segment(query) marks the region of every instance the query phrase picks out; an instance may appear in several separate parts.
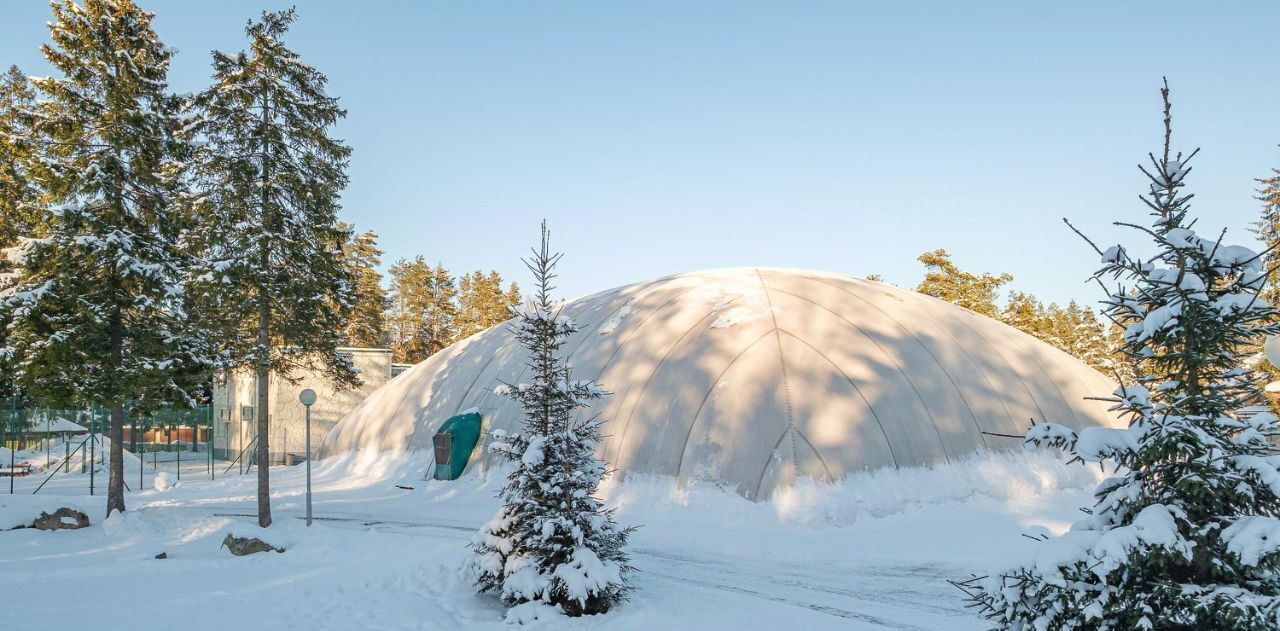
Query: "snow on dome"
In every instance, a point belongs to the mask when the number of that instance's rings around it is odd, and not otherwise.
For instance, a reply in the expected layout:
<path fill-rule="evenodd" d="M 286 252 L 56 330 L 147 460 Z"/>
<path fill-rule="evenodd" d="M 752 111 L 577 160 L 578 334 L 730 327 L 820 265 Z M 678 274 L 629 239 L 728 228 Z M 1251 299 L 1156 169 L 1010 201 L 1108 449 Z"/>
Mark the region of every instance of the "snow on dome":
<path fill-rule="evenodd" d="M 1116 385 L 1080 361 L 1011 327 L 933 298 L 880 283 L 818 272 L 764 268 L 742 268 L 688 273 L 630 285 L 570 301 L 564 310 L 581 328 L 564 346 L 578 379 L 594 378 L 611 394 L 582 414 L 600 414 L 605 423 L 600 453 L 620 475 L 653 474 L 715 481 L 756 500 L 799 477 L 835 481 L 857 471 L 948 462 L 985 449 L 1022 448 L 1022 440 L 990 434 L 1024 434 L 1032 419 L 1060 423 L 1075 429 L 1116 423 L 1103 404 L 1083 397 L 1108 395 Z M 477 408 L 484 417 L 485 431 L 518 431 L 522 414 L 514 402 L 493 392 L 500 382 L 521 383 L 525 356 L 504 324 L 449 347 L 389 382 L 340 421 L 321 447 L 323 457 L 362 447 L 394 452 L 416 450 L 428 462 L 435 428 L 462 410 Z M 485 463 L 486 434 L 471 461 Z"/>

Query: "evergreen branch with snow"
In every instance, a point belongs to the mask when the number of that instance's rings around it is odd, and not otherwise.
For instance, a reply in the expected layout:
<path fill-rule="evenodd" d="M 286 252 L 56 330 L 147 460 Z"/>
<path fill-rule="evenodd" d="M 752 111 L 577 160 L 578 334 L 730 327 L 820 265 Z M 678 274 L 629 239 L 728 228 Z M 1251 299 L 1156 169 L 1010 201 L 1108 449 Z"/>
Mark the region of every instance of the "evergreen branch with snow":
<path fill-rule="evenodd" d="M 1112 409 L 1128 419 L 1127 428 L 1090 428 L 1077 432 L 1051 422 L 1034 425 L 1025 437 L 1028 445 L 1060 448 L 1077 461 L 1112 465 L 1116 473 L 1094 490 L 1095 506 L 1063 535 L 1037 544 L 1032 559 L 1001 572 L 955 583 L 1001 629 L 1273 629 L 1280 625 L 1280 459 L 1274 444 L 1280 437 L 1280 423 L 1271 413 L 1241 415 L 1241 408 L 1262 401 L 1258 376 L 1244 366 L 1240 355 L 1266 335 L 1280 333 L 1276 310 L 1260 294 L 1265 287 L 1264 255 L 1244 247 L 1198 236 L 1188 212 L 1191 195 L 1182 193 L 1191 157 L 1171 150 L 1171 112 L 1167 84 L 1161 90 L 1164 105 L 1165 143 L 1161 154 L 1150 154 L 1151 167 L 1139 166 L 1151 183 L 1142 199 L 1154 215 L 1150 226 L 1119 222 L 1151 240 L 1156 254 L 1145 259 L 1119 244 L 1100 251 L 1102 266 L 1092 278 L 1107 289 L 1105 315 L 1124 328 L 1121 351 L 1135 362 L 1142 376 L 1114 391 Z"/>
<path fill-rule="evenodd" d="M 573 380 L 572 369 L 559 352 L 567 339 L 579 329 L 563 311 L 561 304 L 551 300 L 551 280 L 560 255 L 551 253 L 544 222 L 541 246 L 526 263 L 535 277 L 535 293 L 516 311 L 512 331 L 527 353 L 528 383 L 497 385 L 494 393 L 514 399 L 524 409 L 523 430 L 517 434 L 497 433 L 489 449 L 512 465 L 500 496 L 504 506 L 480 531 L 471 543 L 474 553 L 469 565 L 480 591 L 496 593 L 509 608 L 509 620 L 527 620 L 555 612 L 573 616 L 606 612 L 630 594 L 628 557 L 624 549 L 633 529 L 619 527 L 595 494 L 607 471 L 594 452 L 600 437 L 600 419 L 594 416 L 575 423 L 574 414 L 606 395 L 594 382 Z"/>

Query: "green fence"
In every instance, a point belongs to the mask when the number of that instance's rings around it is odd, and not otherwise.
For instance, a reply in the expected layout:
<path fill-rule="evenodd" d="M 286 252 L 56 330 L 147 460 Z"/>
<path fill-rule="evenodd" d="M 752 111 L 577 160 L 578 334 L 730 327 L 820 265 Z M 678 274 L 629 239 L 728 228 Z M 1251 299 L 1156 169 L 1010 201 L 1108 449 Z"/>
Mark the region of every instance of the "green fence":
<path fill-rule="evenodd" d="M 73 434 L 106 434 L 110 427 L 110 409 L 93 406 L 77 409 L 44 406 L 38 401 L 11 398 L 0 415 L 0 444 L 10 449 L 25 450 L 50 438 Z M 124 423 L 124 443 L 129 450 L 138 453 L 147 453 L 153 451 L 204 451 L 213 440 L 212 405 L 188 409 L 166 409 L 147 412 L 126 412 Z"/>
<path fill-rule="evenodd" d="M 50 461 L 52 447 L 61 441 L 61 449 L 69 450 L 73 444 L 86 453 L 78 456 L 91 462 L 101 462 L 101 438 L 108 435 L 110 427 L 110 409 L 92 406 L 76 409 L 43 405 L 39 400 L 11 397 L 0 401 L 0 445 L 8 449 L 7 462 L 0 462 L 0 473 L 7 473 L 9 492 L 14 492 L 14 477 L 24 471 L 16 465 L 16 453 L 46 452 L 45 463 Z M 160 465 L 174 462 L 173 457 L 177 458 L 177 475 L 180 480 L 182 463 L 206 461 L 211 478 L 214 470 L 212 447 L 214 439 L 213 410 L 211 406 L 186 409 L 164 409 L 145 412 L 126 408 L 122 446 L 148 463 L 154 474 L 164 468 Z M 139 466 L 137 486 L 142 489 L 145 466 Z M 91 464 L 89 480 L 90 494 L 94 492 L 95 483 Z M 170 458 L 161 460 L 155 456 L 167 452 Z M 50 477 L 58 472 L 56 467 Z"/>

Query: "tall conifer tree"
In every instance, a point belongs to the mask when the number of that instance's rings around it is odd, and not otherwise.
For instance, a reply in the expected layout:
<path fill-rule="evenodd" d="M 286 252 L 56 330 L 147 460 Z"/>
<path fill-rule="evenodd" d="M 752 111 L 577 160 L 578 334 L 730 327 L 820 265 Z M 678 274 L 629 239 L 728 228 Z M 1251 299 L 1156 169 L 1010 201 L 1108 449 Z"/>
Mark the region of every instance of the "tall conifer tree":
<path fill-rule="evenodd" d="M 214 84 L 196 100 L 204 115 L 201 130 L 208 144 L 204 158 L 210 216 L 206 231 L 209 264 L 204 291 L 222 320 L 228 369 L 249 368 L 255 372 L 257 387 L 257 429 L 258 517 L 261 528 L 271 525 L 269 470 L 269 377 L 273 373 L 287 380 L 298 368 L 324 370 L 338 386 L 359 383 L 349 359 L 337 353 L 352 302 L 353 282 L 340 250 L 348 235 L 338 223 L 339 196 L 348 181 L 346 169 L 351 149 L 328 133 L 346 113 L 325 90 L 327 78 L 284 45 L 282 38 L 295 17 L 293 9 L 266 13 L 246 27 L 249 52 L 213 54 Z"/>
<path fill-rule="evenodd" d="M 15 357 L 19 382 L 49 401 L 102 406 L 110 409 L 110 454 L 107 512 L 124 510 L 122 437 L 125 408 L 130 399 L 185 398 L 174 376 L 202 361 L 184 316 L 183 171 L 176 102 L 167 92 L 167 72 L 171 55 L 150 27 L 153 15 L 140 9 L 130 0 L 64 0 L 53 4 L 55 18 L 50 24 L 51 42 L 41 50 L 59 75 L 33 80 L 43 96 L 30 117 L 40 159 L 29 161 L 29 173 L 50 200 L 45 235 L 24 241 L 9 253 L 22 261 L 18 282 L 4 291 L 3 298 L 13 317 L 4 354 Z"/>
<path fill-rule="evenodd" d="M 417 363 L 427 358 L 421 332 L 425 325 L 425 315 L 431 296 L 430 288 L 432 276 L 432 269 L 421 255 L 412 260 L 399 259 L 389 268 L 391 295 L 388 321 L 391 329 L 391 342 L 394 362 Z"/>
<path fill-rule="evenodd" d="M 1280 251 L 1280 169 L 1273 169 L 1271 177 L 1257 179 L 1259 186 L 1257 198 L 1262 204 L 1261 216 L 1254 226 L 1255 232 L 1263 243 L 1267 251 Z M 1273 305 L 1280 305 L 1280 270 L 1273 266 L 1268 271 L 1267 286 L 1261 296 Z M 1260 345 L 1254 348 L 1255 365 L 1259 371 L 1264 373 L 1272 380 L 1280 380 L 1280 369 L 1263 359 Z"/>
<path fill-rule="evenodd" d="M 39 192 L 29 173 L 27 166 L 34 156 L 35 144 L 31 127 L 35 106 L 35 94 L 26 75 L 13 65 L 6 73 L 0 76 L 0 253 L 15 246 L 23 240 L 37 236 L 37 225 L 40 220 Z M 10 397 L 17 393 L 12 362 L 14 358 L 0 352 L 0 397 Z M 0 291 L 13 286 L 19 281 L 20 265 L 0 254 Z M 0 349 L 5 348 L 9 318 L 0 307 Z"/>
<path fill-rule="evenodd" d="M 1249 631 L 1280 628 L 1280 464 L 1274 441 L 1280 437 L 1276 416 L 1266 413 L 1243 417 L 1237 410 L 1261 400 L 1256 377 L 1241 363 L 1241 351 L 1265 334 L 1279 332 L 1275 310 L 1259 295 L 1266 281 L 1262 256 L 1246 248 L 1222 243 L 1222 234 L 1197 235 L 1183 184 L 1194 152 L 1186 156 L 1171 149 L 1171 121 L 1167 84 L 1164 89 L 1164 146 L 1143 170 L 1151 184 L 1143 199 L 1154 218 L 1149 227 L 1124 223 L 1153 241 L 1155 256 L 1138 256 L 1119 244 L 1099 251 L 1103 265 L 1094 277 L 1108 289 L 1106 315 L 1124 327 L 1123 352 L 1136 360 L 1143 377 L 1116 390 L 1115 406 L 1131 421 L 1126 429 L 1088 428 L 1078 434 L 1064 426 L 1046 422 L 1030 429 L 1027 442 L 1065 448 L 1081 461 L 1115 464 L 1115 475 L 1098 485 L 1093 509 L 1063 536 L 1040 543 L 1034 559 L 997 575 L 962 584 L 998 627 L 1012 629 L 1201 629 Z"/>
<path fill-rule="evenodd" d="M 386 344 L 386 313 L 389 303 L 378 268 L 383 253 L 377 246 L 378 235 L 372 231 L 356 234 L 352 226 L 341 224 L 342 228 L 352 234 L 342 249 L 353 284 L 353 296 L 350 316 L 343 331 L 346 345 L 356 347 L 379 348 Z"/>
<path fill-rule="evenodd" d="M 1255 226 L 1255 231 L 1268 251 L 1280 250 L 1280 169 L 1273 169 L 1271 177 L 1257 178 L 1259 186 L 1257 198 L 1263 205 L 1261 215 Z M 1267 286 L 1262 295 L 1266 299 L 1273 304 L 1280 304 L 1280 269 L 1273 268 L 1268 271 Z"/>
<path fill-rule="evenodd" d="M 995 318 L 998 314 L 998 308 L 996 304 L 1000 287 L 1014 279 L 1006 273 L 995 276 L 986 273 L 978 275 L 962 270 L 952 261 L 950 255 L 946 250 L 939 249 L 919 255 L 918 260 L 926 266 L 926 275 L 916 289 L 918 292 L 938 298 L 987 316 Z"/>
<path fill-rule="evenodd" d="M 458 279 L 458 307 L 456 339 L 461 340 L 508 320 L 511 316 L 511 309 L 519 305 L 519 287 L 514 283 L 505 291 L 502 286 L 503 282 L 500 274 L 494 270 L 486 273 L 477 270 Z"/>
<path fill-rule="evenodd" d="M 431 273 L 429 288 L 429 300 L 425 314 L 425 326 L 420 330 L 424 337 L 425 352 L 427 357 L 434 355 L 452 343 L 456 338 L 457 332 L 458 298 L 456 282 L 448 270 L 439 262 Z"/>
<path fill-rule="evenodd" d="M 391 282 L 391 320 L 393 332 L 393 356 L 398 362 L 419 363 L 455 341 L 458 313 L 456 281 L 441 263 L 432 268 L 421 255 L 412 260 L 399 260 L 390 268 Z"/>

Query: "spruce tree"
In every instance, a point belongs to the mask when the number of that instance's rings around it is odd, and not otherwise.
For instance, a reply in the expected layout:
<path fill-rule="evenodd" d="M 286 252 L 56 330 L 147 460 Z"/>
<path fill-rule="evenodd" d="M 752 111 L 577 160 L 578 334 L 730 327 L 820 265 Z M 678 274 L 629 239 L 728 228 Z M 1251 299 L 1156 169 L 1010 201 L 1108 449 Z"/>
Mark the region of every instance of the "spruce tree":
<path fill-rule="evenodd" d="M 1044 340 L 1049 336 L 1047 328 L 1045 309 L 1041 302 L 1029 293 L 1018 291 L 1011 291 L 1008 302 L 1000 315 L 1000 319 L 1007 324 L 1040 339 Z"/>
<path fill-rule="evenodd" d="M 1106 373 L 1111 370 L 1112 360 L 1112 350 L 1105 335 L 1105 328 L 1094 310 L 1088 306 L 1081 310 L 1073 300 L 1070 306 L 1076 309 L 1076 316 L 1071 320 L 1074 330 L 1072 350 L 1067 351 L 1095 369 Z"/>
<path fill-rule="evenodd" d="M 1005 307 L 1000 314 L 1001 321 L 1078 358 L 1095 369 L 1110 372 L 1112 365 L 1111 353 L 1105 331 L 1092 308 L 1081 308 L 1074 300 L 1064 308 L 1054 303 L 1044 305 L 1028 292 L 1012 291 Z"/>
<path fill-rule="evenodd" d="M 31 112 L 31 137 L 40 147 L 32 149 L 26 171 L 50 202 L 41 238 L 25 240 L 9 253 L 21 261 L 18 280 L 0 296 L 12 317 L 3 354 L 15 358 L 16 378 L 33 394 L 56 403 L 110 408 L 110 461 L 106 512 L 124 511 L 122 438 L 125 407 L 130 400 L 159 398 L 185 400 L 174 375 L 203 362 L 196 338 L 187 334 L 183 292 L 187 262 L 184 247 L 183 149 L 175 100 L 167 93 L 166 77 L 171 55 L 150 27 L 153 16 L 128 0 L 66 0 L 52 4 L 55 20 L 49 24 L 52 41 L 41 48 L 48 62 L 60 75 L 33 80 L 42 97 Z"/>
<path fill-rule="evenodd" d="M 1256 179 L 1260 187 L 1257 192 L 1257 198 L 1263 205 L 1260 218 L 1254 225 L 1254 230 L 1268 252 L 1280 249 L 1280 169 L 1273 169 L 1271 177 Z M 1262 294 L 1263 298 L 1273 305 L 1280 305 L 1280 270 L 1273 266 L 1267 270 L 1267 285 Z M 1261 372 L 1265 373 L 1270 380 L 1280 380 L 1280 367 L 1274 366 L 1263 358 L 1261 344 L 1254 348 L 1255 367 Z"/>
<path fill-rule="evenodd" d="M 573 616 L 605 612 L 628 595 L 628 558 L 624 549 L 632 529 L 621 529 L 595 496 L 606 467 L 593 453 L 600 436 L 600 419 L 594 417 L 575 422 L 574 412 L 604 395 L 593 381 L 574 381 L 571 368 L 560 353 L 566 339 L 578 329 L 551 297 L 555 267 L 561 256 L 550 251 L 548 230 L 543 223 L 541 245 L 526 263 L 534 277 L 534 295 L 517 313 L 511 330 L 527 353 L 529 383 L 499 385 L 494 391 L 518 401 L 525 413 L 520 434 L 498 434 L 490 448 L 513 465 L 500 495 L 503 505 L 493 519 L 474 538 L 471 566 L 479 591 L 496 593 L 509 608 L 508 619 L 525 620 L 555 611 Z"/>
<path fill-rule="evenodd" d="M 20 244 L 22 240 L 38 237 L 37 228 L 42 215 L 37 187 L 25 165 L 30 163 L 34 155 L 35 143 L 31 127 L 35 108 L 35 94 L 26 75 L 13 65 L 6 73 L 0 76 L 0 292 L 19 283 L 20 266 L 2 253 Z M 17 393 L 11 356 L 0 351 L 0 397 L 11 397 Z M 5 348 L 9 318 L 0 307 L 0 349 Z M 20 256 L 17 250 L 13 252 L 16 259 Z"/>
<path fill-rule="evenodd" d="M 26 75 L 16 66 L 12 66 L 0 78 L 0 248 L 7 248 L 17 244 L 20 238 L 31 237 L 42 214 L 39 202 L 39 190 L 27 167 L 34 159 L 36 142 L 32 128 L 34 122 L 36 103 L 35 93 Z M 6 258 L 0 257 L 0 276 L 11 272 L 17 267 Z"/>
<path fill-rule="evenodd" d="M 349 318 L 343 330 L 346 345 L 356 347 L 379 348 L 386 344 L 386 324 L 385 320 L 388 300 L 381 283 L 381 275 L 377 268 L 381 263 L 382 252 L 377 246 L 378 235 L 372 231 L 355 234 L 352 226 L 340 223 L 340 228 L 352 234 L 343 247 L 346 264 L 353 281 L 353 299 Z"/>
<path fill-rule="evenodd" d="M 1280 169 L 1273 169 L 1270 177 L 1256 179 L 1260 187 L 1257 192 L 1257 198 L 1263 205 L 1260 218 L 1254 225 L 1254 230 L 1268 252 L 1280 249 Z M 1267 285 L 1261 296 L 1272 304 L 1280 304 L 1280 270 L 1273 267 L 1267 271 Z"/>
<path fill-rule="evenodd" d="M 1242 418 L 1236 410 L 1261 400 L 1256 378 L 1241 362 L 1240 353 L 1262 335 L 1276 332 L 1275 310 L 1259 294 L 1266 280 L 1261 256 L 1244 247 L 1222 243 L 1223 234 L 1197 235 L 1184 185 L 1192 156 L 1172 152 L 1170 109 L 1167 84 L 1161 90 L 1164 101 L 1164 149 L 1143 170 L 1151 184 L 1143 199 L 1154 218 L 1149 227 L 1121 222 L 1153 241 L 1155 254 L 1144 258 L 1118 244 L 1101 251 L 1102 267 L 1093 277 L 1108 290 L 1105 314 L 1124 327 L 1124 353 L 1137 361 L 1143 377 L 1116 390 L 1115 407 L 1130 419 L 1126 429 L 1089 428 L 1077 433 L 1053 422 L 1033 426 L 1026 441 L 1063 448 L 1082 461 L 1114 464 L 1116 473 L 1095 490 L 1095 506 L 1063 536 L 1040 543 L 1034 559 L 1009 571 L 964 583 L 976 604 L 1003 629 L 1171 629 L 1258 630 L 1280 628 L 1280 459 L 1273 440 L 1280 438 L 1276 417 L 1267 413 Z"/>
<path fill-rule="evenodd" d="M 322 371 L 338 386 L 355 386 L 359 380 L 348 358 L 335 351 L 345 341 L 342 333 L 352 303 L 353 283 L 341 250 L 349 235 L 338 225 L 339 196 L 348 181 L 346 169 L 351 149 L 329 135 L 330 128 L 346 115 L 336 99 L 325 92 L 327 79 L 281 41 L 296 14 L 291 10 L 265 13 L 246 27 L 249 52 L 213 53 L 214 84 L 196 100 L 203 114 L 199 128 L 206 142 L 203 161 L 209 223 L 204 227 L 208 261 L 202 298 L 217 315 L 224 342 L 225 370 L 252 369 L 257 380 L 257 427 L 258 519 L 261 528 L 271 525 L 269 470 L 269 376 L 274 373 L 287 380 L 299 369 Z"/>

